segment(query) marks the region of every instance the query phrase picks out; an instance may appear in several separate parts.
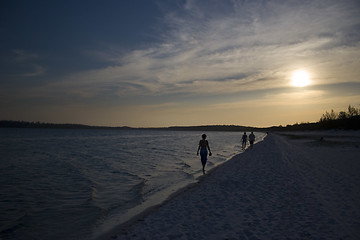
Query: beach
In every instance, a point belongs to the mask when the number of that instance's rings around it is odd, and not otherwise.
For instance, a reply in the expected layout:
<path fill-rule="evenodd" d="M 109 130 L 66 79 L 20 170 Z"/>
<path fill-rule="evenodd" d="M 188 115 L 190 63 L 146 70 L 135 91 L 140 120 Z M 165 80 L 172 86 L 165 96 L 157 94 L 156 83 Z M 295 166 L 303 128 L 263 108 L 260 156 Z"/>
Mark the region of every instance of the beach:
<path fill-rule="evenodd" d="M 206 174 L 196 183 L 182 190 L 160 206 L 154 207 L 101 237 L 103 239 L 264 239 L 360 239 L 360 163 L 360 135 L 358 131 L 327 131 L 325 132 L 293 132 L 281 134 L 270 133 L 264 140 Z"/>
<path fill-rule="evenodd" d="M 201 163 L 196 155 L 199 140 L 203 132 L 193 131 L 179 131 L 99 129 L 58 129 L 30 128 L 24 129 L 0 128 L 0 136 L 0 188 L 0 236 L 0 240 L 21 239 L 84 240 L 95 239 L 99 236 L 124 223 L 153 206 L 158 206 L 179 190 L 197 182 L 198 177 L 202 175 Z M 241 152 L 240 139 L 242 133 L 224 131 L 208 132 L 211 149 L 216 152 L 209 158 L 206 168 L 208 172 L 230 159 L 235 155 Z M 266 133 L 256 132 L 256 142 L 261 141 Z"/>

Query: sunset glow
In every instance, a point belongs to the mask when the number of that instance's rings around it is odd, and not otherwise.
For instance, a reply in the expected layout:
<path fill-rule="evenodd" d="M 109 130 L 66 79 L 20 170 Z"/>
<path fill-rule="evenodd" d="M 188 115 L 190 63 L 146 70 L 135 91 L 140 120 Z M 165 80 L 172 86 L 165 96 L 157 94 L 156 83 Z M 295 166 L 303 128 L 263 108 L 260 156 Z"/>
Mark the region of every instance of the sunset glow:
<path fill-rule="evenodd" d="M 310 84 L 311 83 L 309 75 L 306 71 L 302 70 L 298 70 L 294 72 L 292 76 L 292 80 L 291 84 L 296 87 L 304 87 Z"/>
<path fill-rule="evenodd" d="M 342 110 L 349 105 L 360 106 L 360 1 L 353 0 L 269 1 L 211 0 L 206 1 L 192 0 L 173 1 L 163 0 L 150 1 L 112 0 L 105 3 L 98 1 L 18 1 L 0 1 L 0 120 L 11 120 L 59 123 L 69 123 L 106 126 L 161 127 L 183 125 L 229 125 L 268 126 L 317 121 L 327 109 Z M 294 105 L 291 99 L 295 96 L 302 98 Z"/>

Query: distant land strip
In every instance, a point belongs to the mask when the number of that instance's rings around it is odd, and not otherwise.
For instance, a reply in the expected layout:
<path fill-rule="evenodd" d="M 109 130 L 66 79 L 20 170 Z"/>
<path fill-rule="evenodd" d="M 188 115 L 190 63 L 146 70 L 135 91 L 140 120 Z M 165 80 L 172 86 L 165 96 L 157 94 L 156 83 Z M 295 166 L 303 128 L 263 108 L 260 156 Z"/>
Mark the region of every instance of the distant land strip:
<path fill-rule="evenodd" d="M 49 123 L 35 122 L 0 120 L 0 128 L 49 128 L 72 129 L 109 129 L 130 130 L 134 130 L 138 129 L 143 130 L 161 130 L 184 131 L 255 131 L 261 132 L 276 131 L 292 131 L 315 130 L 340 129 L 349 130 L 360 130 L 360 116 L 355 116 L 344 119 L 339 119 L 315 122 L 313 123 L 303 123 L 284 126 L 260 127 L 255 127 L 235 125 L 213 125 L 191 126 L 173 126 L 169 127 L 137 128 L 129 127 L 125 126 L 119 127 L 97 126 L 92 126 L 80 124 L 61 124 Z"/>

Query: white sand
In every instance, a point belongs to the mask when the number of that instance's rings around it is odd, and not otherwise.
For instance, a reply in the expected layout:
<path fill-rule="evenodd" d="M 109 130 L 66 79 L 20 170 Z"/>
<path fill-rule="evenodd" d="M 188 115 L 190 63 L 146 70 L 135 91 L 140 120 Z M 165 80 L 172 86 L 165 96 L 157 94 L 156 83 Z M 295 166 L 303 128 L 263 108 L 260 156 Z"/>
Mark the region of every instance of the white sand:
<path fill-rule="evenodd" d="M 206 175 L 199 183 L 173 198 L 150 214 L 139 219 L 128 226 L 124 225 L 115 230 L 117 234 L 111 238 L 120 239 L 344 239 L 360 239 L 360 133 L 354 132 L 329 132 L 291 133 L 291 137 L 271 134 L 262 142 L 220 166 L 211 173 Z M 318 141 L 321 136 L 326 136 L 322 142 Z"/>

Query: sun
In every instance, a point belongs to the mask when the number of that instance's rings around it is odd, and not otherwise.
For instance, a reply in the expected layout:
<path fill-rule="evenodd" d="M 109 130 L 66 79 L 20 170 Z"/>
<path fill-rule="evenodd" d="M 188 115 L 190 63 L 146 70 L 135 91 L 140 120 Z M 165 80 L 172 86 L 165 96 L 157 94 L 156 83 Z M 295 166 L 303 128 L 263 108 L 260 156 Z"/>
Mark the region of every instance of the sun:
<path fill-rule="evenodd" d="M 292 77 L 292 81 L 291 84 L 296 87 L 304 87 L 310 84 L 311 83 L 309 75 L 306 71 L 302 70 L 297 70 L 293 73 Z"/>

